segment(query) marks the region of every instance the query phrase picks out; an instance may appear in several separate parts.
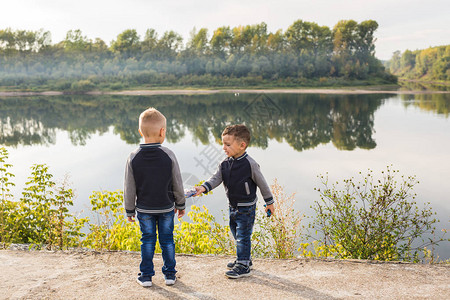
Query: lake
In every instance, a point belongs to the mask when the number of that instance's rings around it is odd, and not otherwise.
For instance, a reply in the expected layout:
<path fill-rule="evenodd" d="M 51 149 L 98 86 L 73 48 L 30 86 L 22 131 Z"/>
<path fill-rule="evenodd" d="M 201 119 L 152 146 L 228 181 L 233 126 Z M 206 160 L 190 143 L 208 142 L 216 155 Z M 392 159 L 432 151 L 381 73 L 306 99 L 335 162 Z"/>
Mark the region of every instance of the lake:
<path fill-rule="evenodd" d="M 403 175 L 416 175 L 420 183 L 414 188 L 419 206 L 429 201 L 439 220 L 438 229 L 450 228 L 450 123 L 449 119 L 450 97 L 449 93 L 395 95 L 385 94 L 352 95 L 316 94 L 249 94 L 220 93 L 211 95 L 97 96 L 44 96 L 0 98 L 0 141 L 10 152 L 9 163 L 13 164 L 12 172 L 16 175 L 14 193 L 18 198 L 30 172 L 30 165 L 37 163 L 46 163 L 57 181 L 68 175 L 77 196 L 72 210 L 86 215 L 90 209 L 89 196 L 93 190 L 122 190 L 125 163 L 128 156 L 139 144 L 138 117 L 141 111 L 152 106 L 160 110 L 168 119 L 167 137 L 164 145 L 172 149 L 178 158 L 186 187 L 208 178 L 224 157 L 219 143 L 222 130 L 228 124 L 245 122 L 252 132 L 252 142 L 247 152 L 261 165 L 262 172 L 270 184 L 276 179 L 288 195 L 295 192 L 295 208 L 299 214 L 312 215 L 310 207 L 320 196 L 313 188 L 322 186 L 316 175 L 328 173 L 332 181 L 345 179 L 372 168 L 377 175 L 390 164 Z M 220 221 L 228 206 L 223 188 L 218 187 L 212 195 L 187 200 L 187 204 L 206 205 Z M 446 242 L 437 249 L 442 260 L 450 257 L 450 245 Z"/>

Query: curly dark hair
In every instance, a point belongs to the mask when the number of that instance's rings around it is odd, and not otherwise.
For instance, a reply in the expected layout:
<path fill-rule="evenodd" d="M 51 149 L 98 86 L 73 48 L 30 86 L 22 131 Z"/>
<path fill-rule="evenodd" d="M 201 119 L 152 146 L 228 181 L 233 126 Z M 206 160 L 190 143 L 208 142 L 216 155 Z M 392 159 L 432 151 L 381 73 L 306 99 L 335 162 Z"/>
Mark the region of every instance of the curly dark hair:
<path fill-rule="evenodd" d="M 230 135 L 235 137 L 237 139 L 245 142 L 248 147 L 249 144 L 251 139 L 251 135 L 249 130 L 245 125 L 241 124 L 236 124 L 238 125 L 230 125 L 226 127 L 222 133 L 222 136 L 226 135 Z"/>

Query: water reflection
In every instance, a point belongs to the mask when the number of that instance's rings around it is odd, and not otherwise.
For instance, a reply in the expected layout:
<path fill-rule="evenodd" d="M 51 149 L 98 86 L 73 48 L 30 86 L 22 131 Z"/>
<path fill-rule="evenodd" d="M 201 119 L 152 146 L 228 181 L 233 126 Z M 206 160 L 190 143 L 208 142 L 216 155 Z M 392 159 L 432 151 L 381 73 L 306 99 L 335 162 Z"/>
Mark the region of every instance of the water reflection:
<path fill-rule="evenodd" d="M 402 99 L 406 107 L 413 106 L 420 108 L 421 110 L 433 112 L 446 117 L 446 119 L 449 115 L 450 109 L 450 94 L 424 94 L 410 95 L 406 94 L 401 96 L 401 100 Z"/>
<path fill-rule="evenodd" d="M 58 129 L 67 131 L 73 145 L 84 145 L 92 135 L 105 133 L 112 125 L 114 133 L 129 144 L 137 144 L 140 140 L 137 118 L 141 111 L 150 106 L 156 107 L 168 117 L 167 140 L 173 143 L 180 141 L 185 135 L 185 131 L 189 130 L 197 141 L 208 145 L 211 133 L 218 142 L 222 131 L 227 124 L 242 122 L 248 125 L 252 132 L 252 146 L 266 148 L 270 139 L 285 141 L 297 151 L 314 148 L 320 144 L 332 143 L 338 150 L 373 149 L 377 145 L 373 138 L 374 124 L 374 113 L 389 96 L 381 94 L 363 95 L 273 94 L 244 94 L 240 95 L 226 94 L 212 95 L 165 95 L 138 97 L 134 96 L 64 96 L 8 98 L 0 99 L 0 144 L 8 146 L 48 144 L 55 144 L 55 133 Z M 448 117 L 450 102 L 447 94 L 433 94 L 431 95 L 402 95 L 405 106 L 413 105 Z"/>
<path fill-rule="evenodd" d="M 404 80 L 400 80 L 401 90 L 416 91 L 450 91 L 450 85 L 442 83 L 434 82 L 436 83 L 430 82 L 410 81 Z"/>

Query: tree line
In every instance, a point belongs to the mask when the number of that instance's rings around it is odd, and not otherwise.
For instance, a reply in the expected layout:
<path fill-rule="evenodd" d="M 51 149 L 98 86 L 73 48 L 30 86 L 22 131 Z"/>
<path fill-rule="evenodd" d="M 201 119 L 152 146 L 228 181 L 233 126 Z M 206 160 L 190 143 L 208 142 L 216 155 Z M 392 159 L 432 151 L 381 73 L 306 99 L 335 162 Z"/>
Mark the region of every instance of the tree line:
<path fill-rule="evenodd" d="M 412 50 L 407 50 L 402 53 L 399 51 L 394 52 L 392 58 L 387 62 L 387 66 L 392 73 L 401 77 L 409 79 L 435 80 L 450 81 L 450 45 L 444 45 L 446 46 L 432 47 L 426 49 L 411 51 Z"/>
<path fill-rule="evenodd" d="M 206 28 L 193 29 L 186 43 L 178 33 L 169 30 L 160 35 L 153 29 L 148 29 L 142 38 L 135 29 L 128 29 L 119 34 L 108 46 L 100 37 L 93 40 L 84 35 L 80 30 L 70 30 L 63 41 L 52 45 L 50 32 L 42 30 L 36 31 L 0 29 L 0 86 L 5 89 L 43 87 L 50 87 L 60 90 L 119 89 L 136 86 L 184 86 L 188 85 L 229 86 L 273 85 L 278 86 L 312 85 L 327 85 L 338 84 L 349 80 L 395 82 L 396 78 L 387 72 L 381 62 L 375 58 L 375 32 L 379 26 L 375 20 L 369 20 L 358 23 L 353 20 L 341 20 L 332 28 L 301 20 L 297 20 L 284 31 L 269 32 L 266 23 L 233 27 L 223 26 L 216 29 L 210 34 Z"/>

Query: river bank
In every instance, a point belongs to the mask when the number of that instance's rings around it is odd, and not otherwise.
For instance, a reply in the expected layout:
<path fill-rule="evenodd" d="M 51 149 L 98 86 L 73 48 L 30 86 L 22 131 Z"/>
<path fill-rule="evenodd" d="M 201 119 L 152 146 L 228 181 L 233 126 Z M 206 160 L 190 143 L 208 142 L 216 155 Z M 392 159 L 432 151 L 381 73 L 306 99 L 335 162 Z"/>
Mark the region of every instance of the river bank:
<path fill-rule="evenodd" d="M 350 88 L 328 89 L 319 89 L 315 88 L 309 89 L 297 89 L 289 88 L 287 89 L 174 89 L 142 90 L 107 91 L 94 91 L 81 93 L 85 95 L 140 95 L 144 96 L 159 95 L 195 95 L 206 94 L 229 93 L 235 94 L 256 93 L 268 93 L 291 94 L 394 94 L 448 94 L 450 91 L 417 90 L 406 90 L 372 89 Z M 0 97 L 34 96 L 55 96 L 71 94 L 66 92 L 58 91 L 32 92 L 15 91 L 0 91 Z"/>
<path fill-rule="evenodd" d="M 166 299 L 337 299 L 450 299 L 450 265 L 427 265 L 403 263 L 381 263 L 353 260 L 323 260 L 301 259 L 282 260 L 270 259 L 255 259 L 252 276 L 235 280 L 227 279 L 224 275 L 226 263 L 233 257 L 219 256 L 177 255 L 178 282 L 173 286 L 166 286 L 161 273 L 162 261 L 161 255 L 157 254 L 154 259 L 156 275 L 153 279 L 153 287 L 145 288 L 138 285 L 135 280 L 140 260 L 140 252 L 48 251 L 0 250 L 0 299 Z"/>

